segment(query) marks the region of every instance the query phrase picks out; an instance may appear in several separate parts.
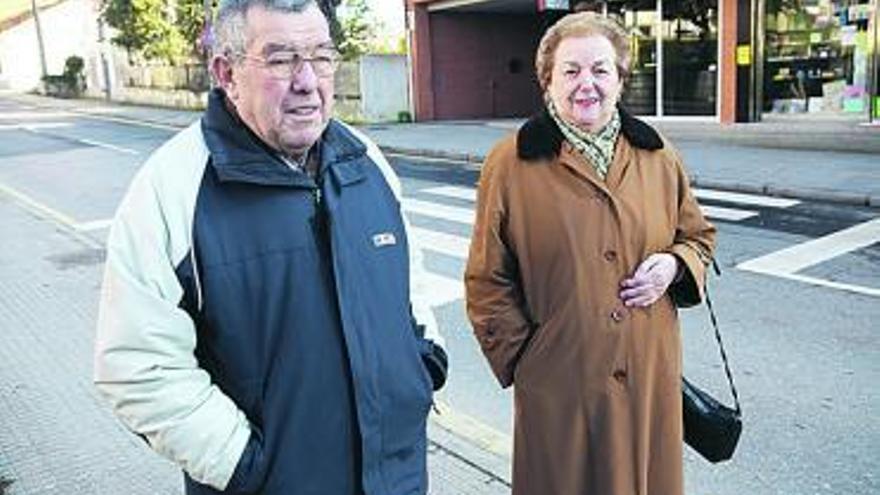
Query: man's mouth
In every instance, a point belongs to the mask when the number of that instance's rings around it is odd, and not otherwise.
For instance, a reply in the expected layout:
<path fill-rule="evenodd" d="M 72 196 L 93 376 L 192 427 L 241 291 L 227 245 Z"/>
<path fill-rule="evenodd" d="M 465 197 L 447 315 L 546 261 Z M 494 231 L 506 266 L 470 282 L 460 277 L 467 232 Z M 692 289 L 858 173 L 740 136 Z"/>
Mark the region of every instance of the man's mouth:
<path fill-rule="evenodd" d="M 300 106 L 294 107 L 286 109 L 285 112 L 287 114 L 299 117 L 309 117 L 313 116 L 320 111 L 320 106 L 316 105 L 302 105 Z"/>

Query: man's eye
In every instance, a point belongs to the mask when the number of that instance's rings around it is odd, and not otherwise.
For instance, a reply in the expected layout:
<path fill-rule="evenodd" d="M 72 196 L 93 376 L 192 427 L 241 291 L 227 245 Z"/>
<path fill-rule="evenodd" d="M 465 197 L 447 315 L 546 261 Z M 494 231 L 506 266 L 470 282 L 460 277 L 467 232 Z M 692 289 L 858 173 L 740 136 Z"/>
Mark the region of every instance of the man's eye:
<path fill-rule="evenodd" d="M 272 59 L 267 59 L 267 64 L 271 66 L 278 66 L 285 65 L 290 63 L 292 59 L 290 58 L 270 58 Z"/>

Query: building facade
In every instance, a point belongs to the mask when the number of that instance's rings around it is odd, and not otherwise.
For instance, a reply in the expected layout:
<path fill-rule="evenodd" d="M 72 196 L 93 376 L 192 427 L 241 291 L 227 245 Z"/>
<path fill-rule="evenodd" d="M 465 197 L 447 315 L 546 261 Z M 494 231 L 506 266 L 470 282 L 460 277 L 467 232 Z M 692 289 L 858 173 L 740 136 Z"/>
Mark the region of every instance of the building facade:
<path fill-rule="evenodd" d="M 648 116 L 696 116 L 726 123 L 757 121 L 764 112 L 850 113 L 880 118 L 880 99 L 878 95 L 878 0 L 619 0 L 597 1 L 571 0 L 406 0 L 415 117 L 419 120 L 524 117 L 540 106 L 541 95 L 534 75 L 534 51 L 546 27 L 573 10 L 590 9 L 617 18 L 630 34 L 633 64 L 623 102 L 636 114 Z"/>

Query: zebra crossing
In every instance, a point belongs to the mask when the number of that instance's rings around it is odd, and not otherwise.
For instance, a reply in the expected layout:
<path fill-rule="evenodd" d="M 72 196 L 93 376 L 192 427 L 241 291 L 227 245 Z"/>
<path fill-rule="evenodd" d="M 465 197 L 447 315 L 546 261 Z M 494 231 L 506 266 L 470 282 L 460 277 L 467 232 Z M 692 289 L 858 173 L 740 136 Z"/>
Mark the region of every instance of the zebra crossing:
<path fill-rule="evenodd" d="M 477 191 L 473 188 L 446 185 L 425 188 L 403 198 L 402 207 L 413 225 L 413 219 L 420 217 L 462 225 L 460 230 L 470 232 L 474 222 L 474 207 Z M 704 213 L 709 219 L 733 222 L 737 222 L 760 216 L 759 208 L 782 209 L 789 208 L 799 204 L 798 200 L 775 198 L 749 194 L 694 188 L 693 192 L 698 199 L 743 205 L 747 208 L 712 205 L 700 205 Z M 467 256 L 470 242 L 469 235 L 456 234 L 423 227 L 417 223 L 412 226 L 410 233 L 415 242 L 425 253 L 426 257 L 434 253 L 454 258 L 463 264 Z M 431 289 L 430 299 L 432 306 L 440 306 L 463 298 L 462 273 L 455 277 L 444 274 L 428 271 L 426 283 Z"/>

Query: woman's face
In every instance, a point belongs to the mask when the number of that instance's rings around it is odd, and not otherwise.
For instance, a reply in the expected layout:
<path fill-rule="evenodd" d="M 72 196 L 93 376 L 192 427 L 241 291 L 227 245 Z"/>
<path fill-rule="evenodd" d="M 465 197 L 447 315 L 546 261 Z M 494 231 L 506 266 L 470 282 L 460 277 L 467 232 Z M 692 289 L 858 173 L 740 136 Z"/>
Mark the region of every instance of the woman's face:
<path fill-rule="evenodd" d="M 548 93 L 561 117 L 568 122 L 584 130 L 595 133 L 610 121 L 623 88 L 623 84 L 616 63 L 616 52 L 610 41 L 602 35 L 590 35 L 581 37 L 570 37 L 562 39 L 556 48 Z"/>

